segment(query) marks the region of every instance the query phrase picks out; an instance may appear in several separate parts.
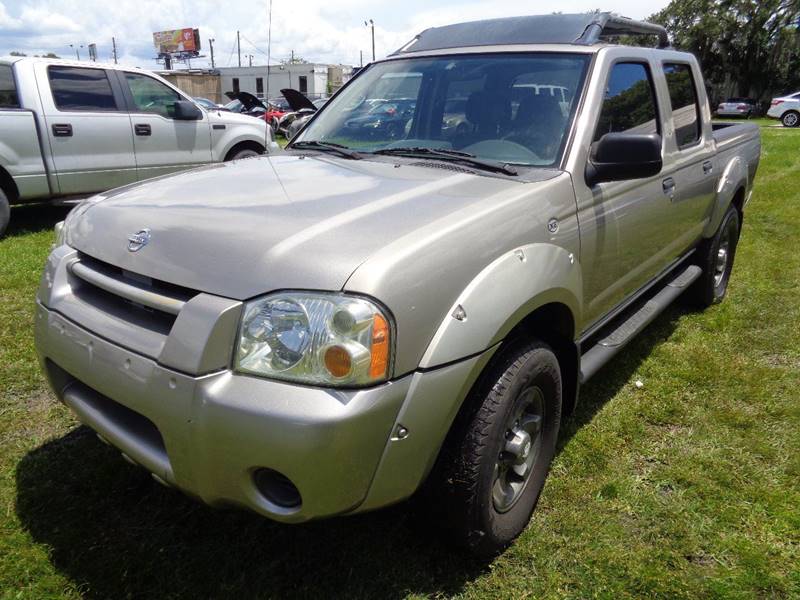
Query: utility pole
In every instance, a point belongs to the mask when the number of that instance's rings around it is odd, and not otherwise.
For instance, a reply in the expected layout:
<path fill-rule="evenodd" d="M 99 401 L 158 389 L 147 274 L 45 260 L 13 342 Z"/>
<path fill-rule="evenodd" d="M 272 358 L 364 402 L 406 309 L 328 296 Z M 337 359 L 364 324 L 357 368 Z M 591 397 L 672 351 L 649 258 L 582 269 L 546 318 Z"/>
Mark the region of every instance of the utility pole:
<path fill-rule="evenodd" d="M 291 50 L 291 58 L 290 63 L 293 64 L 294 64 L 294 50 Z"/>
<path fill-rule="evenodd" d="M 214 53 L 213 43 L 215 42 L 215 38 L 209 38 L 210 56 L 211 64 L 211 68 L 213 69 L 215 68 Z"/>
<path fill-rule="evenodd" d="M 237 32 L 237 48 L 238 62 L 238 66 L 241 67 L 241 59 L 240 38 L 240 33 L 238 29 Z"/>
<path fill-rule="evenodd" d="M 112 37 L 112 52 L 114 63 L 115 64 L 117 64 L 117 51 L 115 39 L 116 38 Z"/>
<path fill-rule="evenodd" d="M 363 50 L 360 50 L 360 67 L 364 68 L 363 67 Z"/>
<path fill-rule="evenodd" d="M 370 18 L 369 21 L 364 21 L 364 25 L 371 28 L 372 46 L 372 61 L 375 62 L 375 38 L 374 21 Z"/>
<path fill-rule="evenodd" d="M 251 55 L 247 55 L 249 60 L 249 66 L 252 67 L 253 65 L 253 61 L 254 55 L 250 54 Z"/>
<path fill-rule="evenodd" d="M 76 53 L 76 57 L 79 62 L 80 60 L 79 47 L 81 48 L 84 46 L 82 45 L 76 45 L 78 44 L 72 45 L 74 44 L 69 44 L 70 47 L 74 49 Z"/>
<path fill-rule="evenodd" d="M 269 102 L 270 94 L 270 72 L 271 50 L 271 37 L 272 15 L 272 0 L 269 1 L 268 24 L 268 36 L 267 59 L 267 68 L 266 66 L 267 75 L 266 92 L 265 97 Z"/>

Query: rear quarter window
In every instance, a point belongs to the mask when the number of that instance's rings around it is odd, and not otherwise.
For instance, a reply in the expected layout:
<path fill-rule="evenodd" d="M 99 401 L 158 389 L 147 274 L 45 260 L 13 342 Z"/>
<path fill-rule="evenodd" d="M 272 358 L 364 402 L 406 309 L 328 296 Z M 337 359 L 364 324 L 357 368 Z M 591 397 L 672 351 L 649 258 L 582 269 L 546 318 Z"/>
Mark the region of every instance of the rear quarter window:
<path fill-rule="evenodd" d="M 20 105 L 12 69 L 11 65 L 0 65 L 0 108 L 20 108 Z"/>
<path fill-rule="evenodd" d="M 118 108 L 105 70 L 101 69 L 53 66 L 47 68 L 53 97 L 56 107 L 63 111 L 116 111 Z"/>

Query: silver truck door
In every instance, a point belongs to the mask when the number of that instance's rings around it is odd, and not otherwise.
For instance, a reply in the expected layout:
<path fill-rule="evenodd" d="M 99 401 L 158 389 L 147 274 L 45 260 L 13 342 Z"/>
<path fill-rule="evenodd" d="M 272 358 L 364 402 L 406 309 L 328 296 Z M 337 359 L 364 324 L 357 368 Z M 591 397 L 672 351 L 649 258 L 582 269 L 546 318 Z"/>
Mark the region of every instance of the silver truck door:
<path fill-rule="evenodd" d="M 46 126 L 46 130 L 61 195 L 84 194 L 106 190 L 136 181 L 136 167 L 130 118 L 124 110 L 123 99 L 115 80 L 106 69 L 99 68 L 38 64 L 36 73 Z"/>
<path fill-rule="evenodd" d="M 713 139 L 710 130 L 703 127 L 700 96 L 691 66 L 686 62 L 666 60 L 661 65 L 663 76 L 657 75 L 658 85 L 663 87 L 660 95 L 665 99 L 664 103 L 669 115 L 666 121 L 664 178 L 671 178 L 674 183 L 674 189 L 671 196 L 672 208 L 670 220 L 680 224 L 680 233 L 676 243 L 676 254 L 689 249 L 700 237 L 710 214 L 714 198 L 716 180 Z"/>
<path fill-rule="evenodd" d="M 668 264 L 673 253 L 671 247 L 678 228 L 670 219 L 670 199 L 664 189 L 663 175 L 648 178 L 601 183 L 588 189 L 584 181 L 576 183 L 581 239 L 581 261 L 584 272 L 584 309 L 585 325 L 591 324 L 640 288 Z M 598 75 L 604 83 L 597 100 L 601 108 L 592 130 L 589 147 L 609 132 L 654 133 L 663 134 L 662 119 L 659 108 L 650 61 L 639 59 L 617 59 Z M 585 168 L 588 152 L 580 172 Z"/>
<path fill-rule="evenodd" d="M 144 179 L 212 162 L 209 119 L 206 112 L 202 111 L 202 119 L 192 121 L 176 120 L 171 117 L 174 102 L 187 99 L 174 90 L 156 79 L 144 74 L 125 71 L 119 73 L 128 101 L 134 132 L 134 141 L 139 181 Z"/>

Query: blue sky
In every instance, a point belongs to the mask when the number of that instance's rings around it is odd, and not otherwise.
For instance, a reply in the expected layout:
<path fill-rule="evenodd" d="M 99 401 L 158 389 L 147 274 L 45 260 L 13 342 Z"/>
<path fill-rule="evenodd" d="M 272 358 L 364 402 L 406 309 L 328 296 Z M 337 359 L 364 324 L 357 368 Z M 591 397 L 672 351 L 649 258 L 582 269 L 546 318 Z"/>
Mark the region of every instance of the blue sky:
<path fill-rule="evenodd" d="M 253 55 L 253 64 L 266 65 L 268 0 L 247 1 L 161 0 L 0 0 L 0 56 L 16 49 L 28 53 L 54 52 L 62 56 L 74 56 L 73 47 L 96 42 L 100 61 L 111 59 L 111 37 L 116 37 L 120 59 L 126 64 L 155 68 L 152 31 L 189 27 L 200 28 L 204 54 L 208 55 L 208 38 L 214 38 L 216 66 L 233 66 L 237 64 L 235 50 L 236 30 L 241 29 L 243 64 Z M 298 56 L 315 62 L 357 64 L 362 50 L 365 62 L 371 57 L 370 34 L 363 21 L 372 18 L 376 25 L 376 54 L 380 57 L 394 50 L 426 27 L 483 18 L 554 12 L 582 12 L 598 8 L 596 1 L 566 0 L 561 2 L 524 0 L 509 2 L 438 0 L 371 1 L 365 0 L 273 0 L 272 64 L 288 57 L 293 49 Z M 616 0 L 603 8 L 634 18 L 644 18 L 667 5 L 666 0 Z M 192 60 L 192 67 L 208 66 L 209 59 Z M 84 47 L 80 58 L 85 59 L 88 53 Z"/>

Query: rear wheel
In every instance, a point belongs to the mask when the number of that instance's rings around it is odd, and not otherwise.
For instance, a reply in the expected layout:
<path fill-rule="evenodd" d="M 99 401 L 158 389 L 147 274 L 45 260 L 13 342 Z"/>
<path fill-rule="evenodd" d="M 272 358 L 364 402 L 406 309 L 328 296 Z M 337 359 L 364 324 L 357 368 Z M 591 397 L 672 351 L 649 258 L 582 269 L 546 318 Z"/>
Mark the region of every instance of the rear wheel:
<path fill-rule="evenodd" d="M 789 127 L 792 128 L 800 126 L 800 113 L 793 111 L 789 111 L 783 115 L 781 119 L 782 123 L 785 127 Z"/>
<path fill-rule="evenodd" d="M 703 241 L 698 248 L 696 263 L 702 270 L 702 274 L 695 282 L 689 292 L 691 301 L 702 309 L 724 300 L 733 265 L 740 232 L 740 220 L 738 210 L 730 205 L 717 232 L 714 237 Z"/>
<path fill-rule="evenodd" d="M 512 346 L 501 355 L 473 391 L 448 438 L 432 477 L 428 498 L 436 515 L 459 543 L 478 556 L 492 556 L 510 544 L 526 527 L 542 490 L 555 450 L 561 415 L 562 388 L 559 364 L 553 351 L 543 342 L 533 341 Z"/>
<path fill-rule="evenodd" d="M 10 208 L 8 199 L 4 192 L 0 189 L 0 238 L 3 236 L 8 225 L 10 218 Z"/>

